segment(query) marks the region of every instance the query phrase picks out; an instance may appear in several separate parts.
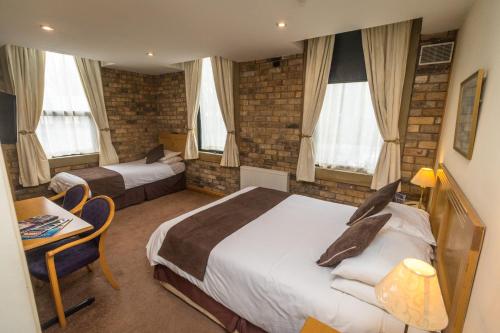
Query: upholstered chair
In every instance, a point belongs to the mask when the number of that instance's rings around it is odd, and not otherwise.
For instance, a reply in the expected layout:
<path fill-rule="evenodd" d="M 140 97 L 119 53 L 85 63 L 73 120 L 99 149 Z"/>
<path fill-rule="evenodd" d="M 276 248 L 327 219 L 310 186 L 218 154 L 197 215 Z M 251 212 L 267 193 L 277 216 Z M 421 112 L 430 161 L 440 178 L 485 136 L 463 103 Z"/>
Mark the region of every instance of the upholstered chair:
<path fill-rule="evenodd" d="M 75 237 L 55 243 L 38 251 L 31 252 L 27 254 L 28 267 L 31 274 L 34 278 L 50 283 L 57 313 L 61 327 L 66 327 L 66 320 L 59 287 L 58 279 L 68 275 L 98 260 L 104 275 L 113 288 L 120 289 L 110 270 L 105 257 L 105 243 L 106 233 L 113 219 L 115 207 L 112 199 L 106 196 L 96 196 L 85 203 L 82 208 L 81 213 L 81 218 L 94 226 L 92 230 Z"/>
<path fill-rule="evenodd" d="M 89 196 L 89 187 L 85 184 L 77 184 L 67 190 L 49 198 L 51 201 L 58 202 L 62 201 L 62 207 L 67 210 L 74 214 L 78 214 L 87 200 Z"/>

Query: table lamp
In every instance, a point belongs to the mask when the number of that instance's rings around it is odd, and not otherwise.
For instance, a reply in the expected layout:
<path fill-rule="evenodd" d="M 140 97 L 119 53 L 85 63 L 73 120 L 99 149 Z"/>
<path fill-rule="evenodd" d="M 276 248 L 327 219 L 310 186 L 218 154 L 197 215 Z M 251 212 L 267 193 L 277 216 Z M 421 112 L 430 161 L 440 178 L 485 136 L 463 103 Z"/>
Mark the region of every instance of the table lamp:
<path fill-rule="evenodd" d="M 444 304 L 435 268 L 426 262 L 417 259 L 407 258 L 402 261 L 383 279 L 376 285 L 375 290 L 377 298 L 388 312 L 405 323 L 405 333 L 408 333 L 408 326 L 414 327 L 428 331 L 439 331 L 445 328 L 448 324 L 448 317 Z"/>
<path fill-rule="evenodd" d="M 422 204 L 424 192 L 426 188 L 431 188 L 435 185 L 436 181 L 436 179 L 435 174 L 433 169 L 429 168 L 422 167 L 411 180 L 410 182 L 415 185 L 421 187 L 421 191 L 419 203 L 418 208 L 422 208 Z"/>

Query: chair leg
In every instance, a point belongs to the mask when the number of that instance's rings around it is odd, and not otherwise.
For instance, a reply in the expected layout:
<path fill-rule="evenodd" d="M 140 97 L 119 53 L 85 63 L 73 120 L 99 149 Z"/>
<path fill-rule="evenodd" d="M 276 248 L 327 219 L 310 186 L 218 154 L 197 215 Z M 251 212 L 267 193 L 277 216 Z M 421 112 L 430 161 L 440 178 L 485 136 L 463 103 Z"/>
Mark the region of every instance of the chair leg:
<path fill-rule="evenodd" d="M 91 264 L 87 265 L 86 266 L 87 270 L 89 273 L 93 271 Z"/>
<path fill-rule="evenodd" d="M 105 241 L 107 234 L 106 232 L 101 235 L 99 242 L 99 260 L 102 271 L 108 281 L 114 289 L 119 290 L 120 288 L 113 275 L 112 274 L 107 262 L 105 255 Z"/>
<path fill-rule="evenodd" d="M 67 322 L 65 316 L 59 285 L 53 256 L 47 256 L 46 261 L 47 269 L 49 277 L 52 293 L 57 315 L 58 317 L 60 326 L 64 329 L 67 325 Z"/>
<path fill-rule="evenodd" d="M 120 288 L 114 277 L 111 272 L 104 255 L 102 254 L 101 253 L 99 260 L 101 268 L 107 280 L 114 289 L 119 290 Z"/>

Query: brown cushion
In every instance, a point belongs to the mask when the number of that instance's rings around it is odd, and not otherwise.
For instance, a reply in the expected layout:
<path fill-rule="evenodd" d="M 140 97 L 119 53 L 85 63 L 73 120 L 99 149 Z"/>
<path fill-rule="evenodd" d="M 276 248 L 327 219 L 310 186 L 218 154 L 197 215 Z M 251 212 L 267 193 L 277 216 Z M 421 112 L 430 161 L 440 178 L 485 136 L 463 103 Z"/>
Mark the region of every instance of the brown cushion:
<path fill-rule="evenodd" d="M 366 217 L 371 216 L 379 212 L 385 208 L 392 200 L 399 186 L 400 180 L 398 180 L 383 187 L 369 196 L 358 208 L 351 217 L 347 223 L 347 225 L 351 225 L 357 221 Z"/>
<path fill-rule="evenodd" d="M 317 262 L 318 265 L 326 267 L 333 267 L 339 264 L 342 260 L 359 255 L 368 247 L 379 231 L 386 223 L 393 214 L 383 214 L 362 219 L 350 227 L 331 245 L 327 249 Z"/>
<path fill-rule="evenodd" d="M 164 151 L 163 144 L 161 144 L 159 145 L 147 152 L 146 157 L 146 164 L 150 164 L 155 162 L 164 157 Z"/>

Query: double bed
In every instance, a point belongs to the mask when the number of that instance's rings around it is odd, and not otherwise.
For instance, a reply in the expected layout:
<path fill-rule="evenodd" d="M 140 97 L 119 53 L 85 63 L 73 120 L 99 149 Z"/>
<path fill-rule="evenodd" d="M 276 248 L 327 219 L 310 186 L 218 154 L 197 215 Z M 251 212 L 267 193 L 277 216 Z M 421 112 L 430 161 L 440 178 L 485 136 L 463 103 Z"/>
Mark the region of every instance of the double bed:
<path fill-rule="evenodd" d="M 105 166 L 57 173 L 51 180 L 49 188 L 58 194 L 77 184 L 87 184 L 90 188 L 91 195 L 108 195 L 114 200 L 116 209 L 120 209 L 165 195 L 183 190 L 186 186 L 185 171 L 185 163 L 181 161 L 170 163 L 157 162 L 146 164 L 146 158 L 135 161 Z M 186 136 L 182 134 L 160 133 L 159 143 L 163 144 L 167 150 L 183 152 Z"/>
<path fill-rule="evenodd" d="M 225 328 L 229 332 L 299 332 L 307 317 L 311 316 L 345 333 L 403 332 L 404 324 L 389 314 L 381 307 L 342 291 L 332 288 L 332 269 L 318 266 L 316 262 L 325 249 L 349 227 L 344 224 L 357 208 L 349 206 L 323 201 L 299 195 L 287 195 L 273 207 L 225 237 L 212 248 L 200 250 L 209 253 L 204 274 L 198 275 L 164 254 L 166 238 L 184 222 L 200 216 L 250 193 L 256 189 L 249 187 L 164 223 L 152 234 L 147 245 L 147 256 L 151 265 L 155 266 L 155 277 L 166 288 Z M 470 261 L 478 256 L 484 228 L 470 208 L 464 209 L 465 203 L 456 200 L 458 187 L 451 187 L 446 175 L 441 168 L 437 194 L 431 218 L 437 221 L 431 225 L 438 241 L 435 253 L 439 277 L 450 319 L 449 332 L 460 332 L 466 307 L 455 308 L 456 301 L 467 306 L 477 261 Z M 180 252 L 197 252 L 205 245 L 186 242 Z M 458 216 L 468 224 L 466 230 L 451 227 L 457 222 Z M 219 213 L 222 219 L 231 220 L 235 212 Z M 460 255 L 456 255 L 456 239 L 460 239 Z M 448 260 L 446 256 L 455 252 L 454 260 Z M 411 328 L 409 332 L 423 332 Z"/>

